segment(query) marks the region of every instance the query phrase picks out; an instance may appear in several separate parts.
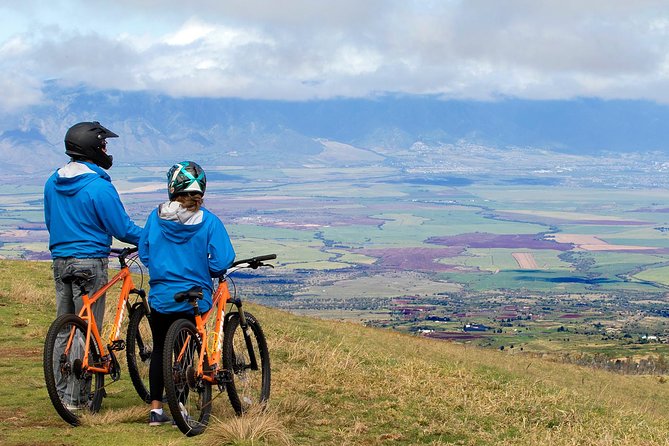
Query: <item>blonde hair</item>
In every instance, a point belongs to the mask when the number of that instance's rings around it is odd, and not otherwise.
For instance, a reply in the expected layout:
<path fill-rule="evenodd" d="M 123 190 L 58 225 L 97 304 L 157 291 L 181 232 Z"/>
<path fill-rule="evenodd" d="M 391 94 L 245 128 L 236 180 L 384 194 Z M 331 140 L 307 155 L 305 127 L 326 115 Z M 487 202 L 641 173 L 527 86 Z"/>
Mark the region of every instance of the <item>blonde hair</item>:
<path fill-rule="evenodd" d="M 202 195 L 196 194 L 190 195 L 184 194 L 180 194 L 175 197 L 175 201 L 179 202 L 181 205 L 189 211 L 195 212 L 199 211 L 203 203 L 203 199 Z"/>

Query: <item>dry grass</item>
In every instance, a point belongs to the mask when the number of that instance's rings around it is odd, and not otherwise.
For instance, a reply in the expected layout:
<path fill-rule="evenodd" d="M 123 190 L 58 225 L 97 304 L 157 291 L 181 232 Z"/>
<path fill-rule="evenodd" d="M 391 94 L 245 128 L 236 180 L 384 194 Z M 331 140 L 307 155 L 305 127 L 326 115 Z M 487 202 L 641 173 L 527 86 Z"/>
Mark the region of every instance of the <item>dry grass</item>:
<path fill-rule="evenodd" d="M 259 445 L 263 444 L 288 446 L 292 444 L 291 439 L 280 419 L 276 411 L 270 410 L 266 410 L 247 413 L 240 417 L 231 417 L 223 419 L 216 419 L 211 422 L 206 432 L 206 443 L 221 445 Z"/>
<path fill-rule="evenodd" d="M 25 305 L 45 307 L 46 306 L 50 306 L 55 307 L 55 293 L 53 289 L 53 281 L 51 284 L 51 290 L 36 286 L 35 281 L 31 279 L 21 279 L 23 280 L 9 282 L 9 289 L 6 294 L 10 299 Z"/>
<path fill-rule="evenodd" d="M 258 445 L 394 445 L 624 446 L 669 445 L 669 385 L 664 377 L 625 376 L 569 365 L 553 363 L 534 356 L 476 348 L 343 323 L 301 317 L 249 304 L 250 309 L 260 320 L 268 339 L 272 364 L 272 393 L 268 410 L 236 418 L 224 393 L 214 401 L 214 417 L 208 430 L 201 437 L 185 438 L 175 428 L 149 429 L 146 425 L 147 407 L 139 403 L 126 375 L 109 393 L 100 415 L 84 419 L 84 427 L 73 429 L 64 426 L 46 400 L 41 377 L 41 340 L 36 337 L 41 319 L 46 327 L 53 314 L 48 306 L 40 313 L 23 314 L 24 303 L 13 298 L 1 310 L 17 327 L 6 324 L 3 334 L 19 345 L 5 343 L 2 352 L 7 360 L 0 373 L 25 375 L 18 386 L 10 379 L 0 380 L 0 391 L 13 397 L 1 399 L 0 413 L 14 413 L 18 406 L 22 411 L 16 422 L 27 428 L 21 431 L 0 427 L 0 439 L 5 434 L 8 444 L 87 444 L 123 438 L 123 444 Z M 28 276 L 48 277 L 45 265 L 41 271 L 28 269 L 16 284 L 3 281 L 0 271 L 0 299 L 7 303 L 10 294 L 22 299 L 41 292 L 51 301 L 50 285 L 42 291 L 38 285 L 24 296 L 19 291 L 30 287 Z M 35 402 L 29 406 L 15 404 L 18 399 Z M 17 353 L 33 355 L 26 360 Z"/>
<path fill-rule="evenodd" d="M 279 410 L 280 418 L 300 444 L 310 444 L 303 436 L 318 440 L 317 444 L 387 444 L 614 445 L 665 444 L 669 427 L 665 421 L 666 401 L 658 407 L 656 398 L 667 401 L 668 389 L 655 378 L 638 379 L 475 348 L 471 348 L 379 330 L 372 330 L 355 325 L 282 316 L 278 318 L 254 309 L 261 321 L 273 320 L 267 329 L 273 361 L 273 404 L 295 405 L 296 394 L 308 410 L 296 417 L 287 410 Z"/>
<path fill-rule="evenodd" d="M 119 409 L 112 409 L 103 411 L 99 414 L 92 415 L 85 413 L 81 415 L 80 419 L 83 426 L 117 425 L 121 423 L 146 423 L 149 410 L 146 406 L 138 406 Z"/>

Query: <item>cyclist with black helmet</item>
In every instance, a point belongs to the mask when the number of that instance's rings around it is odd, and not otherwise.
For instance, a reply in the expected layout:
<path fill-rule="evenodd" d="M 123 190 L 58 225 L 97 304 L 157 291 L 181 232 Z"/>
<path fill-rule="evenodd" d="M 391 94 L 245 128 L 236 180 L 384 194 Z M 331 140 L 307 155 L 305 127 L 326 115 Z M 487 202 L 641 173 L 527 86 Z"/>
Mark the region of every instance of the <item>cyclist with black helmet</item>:
<path fill-rule="evenodd" d="M 65 136 L 65 153 L 71 157 L 70 162 L 55 172 L 47 181 L 44 188 L 44 213 L 46 226 L 49 232 L 49 246 L 53 263 L 53 271 L 55 283 L 57 315 L 68 313 L 78 313 L 82 306 L 80 286 L 62 282 L 61 277 L 65 272 L 90 271 L 93 275 L 84 288 L 84 292 L 91 295 L 108 282 L 108 259 L 113 237 L 130 244 L 137 245 L 142 229 L 134 224 L 126 212 L 106 170 L 112 166 L 112 156 L 107 154 L 107 139 L 119 136 L 97 122 L 81 122 L 70 127 Z M 104 294 L 92 307 L 99 330 L 102 326 L 105 308 Z M 82 389 L 81 401 L 66 402 L 76 408 L 82 404 L 86 391 Z"/>
<path fill-rule="evenodd" d="M 150 277 L 149 303 L 151 307 L 150 325 L 153 337 L 153 347 L 149 371 L 151 401 L 151 410 L 149 414 L 149 424 L 155 426 L 172 421 L 163 413 L 162 400 L 164 386 L 162 366 L 164 341 L 171 323 L 182 318 L 194 319 L 193 307 L 187 302 L 176 303 L 174 297 L 176 292 L 189 290 L 196 287 L 202 290 L 202 300 L 198 303 L 201 313 L 211 309 L 213 288 L 212 278 L 224 272 L 234 261 L 235 253 L 226 229 L 220 219 L 202 206 L 206 187 L 206 174 L 199 164 L 191 161 L 183 161 L 172 166 L 167 173 L 168 201 L 161 204 L 148 217 L 138 246 L 140 258 L 148 268 Z"/>
<path fill-rule="evenodd" d="M 112 166 L 112 156 L 107 154 L 106 139 L 119 136 L 97 122 L 80 122 L 71 127 L 67 132 L 64 139 L 66 152 L 71 158 L 70 162 L 58 170 L 47 180 L 44 190 L 44 212 L 46 225 L 49 232 L 49 247 L 52 257 L 57 299 L 57 315 L 65 313 L 78 313 L 81 307 L 80 291 L 78 287 L 63 283 L 59 278 L 65 269 L 90 270 L 94 276 L 87 285 L 86 293 L 92 294 L 108 281 L 107 269 L 112 237 L 134 245 L 138 243 L 141 230 L 128 216 L 106 170 Z M 96 321 L 102 327 L 105 305 L 104 296 L 93 305 Z"/>

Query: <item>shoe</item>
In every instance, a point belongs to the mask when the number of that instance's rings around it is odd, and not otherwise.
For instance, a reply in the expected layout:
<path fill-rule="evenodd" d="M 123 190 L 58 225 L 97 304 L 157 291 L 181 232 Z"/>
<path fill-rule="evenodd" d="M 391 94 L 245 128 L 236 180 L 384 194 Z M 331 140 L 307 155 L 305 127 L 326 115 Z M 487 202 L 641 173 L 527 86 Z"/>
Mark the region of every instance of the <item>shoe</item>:
<path fill-rule="evenodd" d="M 165 424 L 170 423 L 172 420 L 163 413 L 161 414 L 158 413 L 153 411 L 150 411 L 149 420 L 149 426 L 157 426 Z"/>
<path fill-rule="evenodd" d="M 65 403 L 65 408 L 69 411 L 78 411 L 82 409 L 80 406 L 74 403 L 67 403 L 66 405 Z"/>

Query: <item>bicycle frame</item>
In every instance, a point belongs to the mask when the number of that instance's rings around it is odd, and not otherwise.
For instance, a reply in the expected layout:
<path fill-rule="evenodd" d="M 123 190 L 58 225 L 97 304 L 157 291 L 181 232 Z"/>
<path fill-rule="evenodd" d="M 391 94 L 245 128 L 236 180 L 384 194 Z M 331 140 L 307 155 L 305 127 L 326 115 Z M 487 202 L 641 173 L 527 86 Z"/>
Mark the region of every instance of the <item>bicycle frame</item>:
<path fill-rule="evenodd" d="M 83 306 L 78 315 L 82 319 L 87 322 L 87 329 L 85 345 L 85 351 L 89 352 L 91 336 L 93 336 L 102 349 L 100 353 L 103 358 L 107 358 L 110 351 L 110 347 L 121 341 L 120 337 L 121 327 L 126 308 L 130 308 L 129 297 L 131 292 L 135 288 L 128 265 L 122 265 L 121 269 L 111 280 L 95 293 L 91 297 L 86 293 L 82 295 Z M 123 282 L 116 311 L 113 329 L 110 335 L 108 344 L 103 344 L 91 307 L 98 299 L 112 287 L 121 281 Z M 95 373 L 102 373 L 109 374 L 111 370 L 111 361 L 105 360 L 101 367 L 89 364 L 89 355 L 85 355 L 82 362 L 82 369 Z M 74 328 L 66 344 L 65 353 L 69 352 L 74 336 Z"/>
<path fill-rule="evenodd" d="M 213 384 L 217 383 L 215 372 L 221 359 L 221 350 L 223 338 L 223 324 L 225 313 L 224 306 L 232 301 L 226 279 L 219 279 L 219 284 L 212 298 L 212 307 L 205 314 L 196 313 L 195 320 L 196 329 L 202 341 L 202 346 L 203 354 L 200 353 L 197 370 L 197 376 Z M 214 330 L 212 330 L 212 339 L 210 348 L 209 333 L 205 326 L 212 314 L 216 315 Z M 178 358 L 182 359 L 190 339 L 187 339 L 182 349 L 179 353 Z M 205 365 L 211 373 L 204 374 Z M 204 357 L 208 358 L 208 364 L 204 364 Z"/>
<path fill-rule="evenodd" d="M 277 255 L 273 254 L 235 262 L 219 279 L 218 285 L 212 297 L 212 307 L 204 314 L 200 313 L 195 303 L 195 312 L 194 317 L 196 329 L 201 341 L 201 349 L 195 376 L 213 384 L 221 384 L 222 377 L 219 373 L 218 366 L 221 361 L 225 312 L 224 307 L 229 303 L 236 305 L 240 316 L 240 324 L 245 328 L 243 332 L 249 353 L 250 368 L 254 370 L 258 369 L 257 359 L 254 354 L 249 335 L 245 332 L 246 321 L 242 306 L 241 300 L 232 297 L 229 290 L 227 277 L 239 269 L 249 267 L 256 269 L 260 266 L 265 266 L 261 261 L 275 259 Z M 191 338 L 187 338 L 176 357 L 178 361 L 182 361 Z M 213 314 L 216 315 L 214 330 L 211 330 L 211 343 L 209 337 L 210 331 L 206 329 L 206 324 Z M 208 359 L 205 365 L 205 358 Z"/>
<path fill-rule="evenodd" d="M 225 311 L 224 308 L 227 303 L 235 303 L 241 310 L 241 302 L 233 300 L 231 296 L 226 278 L 220 278 L 218 286 L 212 298 L 212 306 L 210 310 L 203 314 L 198 313 L 194 316 L 196 328 L 201 340 L 201 354 L 199 355 L 196 376 L 213 384 L 220 384 L 216 373 L 219 364 L 221 360 Z M 216 315 L 214 330 L 211 330 L 211 343 L 209 337 L 210 331 L 205 328 L 206 324 L 212 314 Z M 182 348 L 177 356 L 178 360 L 181 360 L 187 349 L 190 339 L 186 339 Z M 257 370 L 257 363 L 251 347 L 249 351 L 252 369 Z M 242 311 L 240 311 L 240 316 L 245 324 Z M 251 341 L 247 337 L 247 343 Z M 205 358 L 207 358 L 207 362 L 205 365 Z M 205 374 L 205 367 L 207 371 Z"/>
<path fill-rule="evenodd" d="M 277 258 L 274 253 L 233 262 L 224 272 L 215 275 L 217 283 L 211 299 L 211 308 L 201 313 L 198 303 L 204 296 L 203 286 L 193 286 L 188 290 L 175 293 L 174 301 L 178 303 L 187 301 L 193 308 L 193 317 L 187 316 L 174 321 L 167 332 L 163 360 L 163 375 L 165 382 L 165 394 L 176 426 L 187 436 L 199 435 L 207 427 L 211 413 L 211 404 L 216 397 L 212 397 L 212 387 L 216 387 L 220 395 L 226 392 L 236 413 L 240 415 L 253 405 L 264 406 L 269 397 L 270 387 L 269 357 L 266 340 L 260 324 L 252 314 L 243 310 L 241 297 L 237 296 L 236 288 L 231 276 L 237 270 L 247 268 L 274 267 L 262 262 Z"/>

